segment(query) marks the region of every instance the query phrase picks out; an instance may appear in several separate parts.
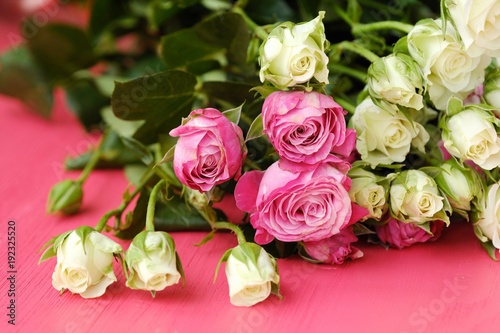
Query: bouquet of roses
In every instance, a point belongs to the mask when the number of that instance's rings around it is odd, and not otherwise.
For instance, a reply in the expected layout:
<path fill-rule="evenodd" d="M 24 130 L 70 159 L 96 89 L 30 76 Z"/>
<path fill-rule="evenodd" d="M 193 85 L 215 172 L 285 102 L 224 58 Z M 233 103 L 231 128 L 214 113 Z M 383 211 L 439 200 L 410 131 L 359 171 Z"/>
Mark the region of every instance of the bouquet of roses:
<path fill-rule="evenodd" d="M 126 191 L 121 205 L 105 214 L 95 227 L 83 226 L 50 239 L 41 260 L 58 256 L 52 286 L 88 297 L 99 297 L 116 278 L 113 271 L 113 258 L 120 260 L 129 288 L 156 292 L 180 281 L 184 275 L 171 233 L 176 230 L 210 230 L 200 244 L 211 240 L 213 233 L 226 228 L 237 236 L 238 246 L 225 252 L 219 264 L 225 261 L 231 304 L 248 307 L 267 298 L 272 293 L 280 296 L 276 258 L 296 253 L 313 263 L 338 264 L 364 255 L 354 244 L 359 238 L 397 248 L 438 239 L 446 226 L 458 219 L 472 221 L 477 237 L 493 258 L 500 247 L 500 182 L 500 113 L 500 2 L 492 0 L 442 0 L 438 9 L 422 1 L 402 1 L 395 5 L 359 0 L 306 2 L 262 1 L 127 1 L 115 11 L 111 1 L 92 1 L 88 31 L 57 24 L 41 27 L 39 33 L 16 50 L 34 59 L 24 63 L 5 54 L 2 58 L 27 73 L 34 72 L 51 84 L 28 97 L 10 94 L 51 109 L 43 94 L 61 85 L 87 128 L 104 123 L 99 144 L 90 152 L 65 162 L 69 169 L 83 168 L 80 179 L 56 183 L 49 195 L 47 209 L 50 213 L 76 213 L 82 203 L 82 185 L 95 167 L 124 167 L 134 189 Z M 68 44 L 71 51 L 87 48 L 78 58 L 42 46 L 54 40 Z M 125 253 L 118 244 L 103 234 L 104 230 L 132 242 Z M 384 13 L 393 20 L 380 20 Z M 10 93 L 0 84 L 0 92 Z M 126 210 L 133 201 L 136 208 Z"/>

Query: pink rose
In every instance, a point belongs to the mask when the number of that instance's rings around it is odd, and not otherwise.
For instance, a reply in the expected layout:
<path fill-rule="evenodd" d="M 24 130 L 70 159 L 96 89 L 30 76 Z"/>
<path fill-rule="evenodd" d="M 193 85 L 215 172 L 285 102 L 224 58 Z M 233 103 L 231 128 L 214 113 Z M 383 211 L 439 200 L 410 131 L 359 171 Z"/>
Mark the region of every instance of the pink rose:
<path fill-rule="evenodd" d="M 386 224 L 376 227 L 376 231 L 379 238 L 382 242 L 399 249 L 410 246 L 416 243 L 431 241 L 433 241 L 439 238 L 444 227 L 445 223 L 439 220 L 430 222 L 430 230 L 432 234 L 428 233 L 417 225 L 412 223 L 405 223 L 392 218 L 390 218 Z"/>
<path fill-rule="evenodd" d="M 346 111 L 329 96 L 314 92 L 295 91 L 289 92 L 278 91 L 271 94 L 266 98 L 262 109 L 263 131 L 269 139 L 281 158 L 291 162 L 313 165 L 323 161 L 330 155 L 334 155 L 341 171 L 348 171 L 348 163 L 344 161 L 351 153 L 355 146 L 355 130 L 346 128 L 345 117 Z"/>
<path fill-rule="evenodd" d="M 350 179 L 344 174 L 329 164 L 322 163 L 299 172 L 293 172 L 282 169 L 279 162 L 275 162 L 265 172 L 257 171 L 251 171 L 244 174 L 236 185 L 235 192 L 235 197 L 238 208 L 251 214 L 250 219 L 252 225 L 256 230 L 255 241 L 260 244 L 270 243 L 275 238 L 284 242 L 307 241 L 317 241 L 333 236 L 346 226 L 355 222 L 367 214 L 367 210 L 351 203 L 348 192 L 350 185 Z"/>
<path fill-rule="evenodd" d="M 193 110 L 187 119 L 183 119 L 182 125 L 172 130 L 169 134 L 174 137 L 179 137 L 174 154 L 174 170 L 177 177 L 183 184 L 195 190 L 205 192 L 222 183 L 234 177 L 236 180 L 241 174 L 241 168 L 247 153 L 241 129 L 235 124 L 230 121 L 218 110 L 211 108 Z"/>
<path fill-rule="evenodd" d="M 347 227 L 337 234 L 322 240 L 303 243 L 305 251 L 314 259 L 327 264 L 342 264 L 347 259 L 355 259 L 360 258 L 364 255 L 362 251 L 350 245 L 358 240 L 351 227 Z"/>

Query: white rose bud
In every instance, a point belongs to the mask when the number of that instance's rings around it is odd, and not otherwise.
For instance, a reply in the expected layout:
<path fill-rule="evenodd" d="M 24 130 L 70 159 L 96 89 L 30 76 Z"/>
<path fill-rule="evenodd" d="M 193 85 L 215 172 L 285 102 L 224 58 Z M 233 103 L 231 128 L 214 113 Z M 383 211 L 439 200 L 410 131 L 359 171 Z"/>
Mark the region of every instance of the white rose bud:
<path fill-rule="evenodd" d="M 369 163 L 374 167 L 380 164 L 390 164 L 404 161 L 412 146 L 424 152 L 426 143 L 429 139 L 429 135 L 421 124 L 415 121 L 411 121 L 394 106 L 381 101 L 382 109 L 374 104 L 371 98 L 367 98 L 357 106 L 354 114 L 351 119 L 351 124 L 356 131 L 357 135 L 356 148 L 361 155 L 361 159 Z"/>
<path fill-rule="evenodd" d="M 61 292 L 68 290 L 74 293 L 80 294 L 83 298 L 94 298 L 103 295 L 107 287 L 117 280 L 113 270 L 113 257 L 122 251 L 120 245 L 88 226 L 83 226 L 71 232 L 63 234 L 56 239 L 53 246 L 48 250 L 53 251 L 57 254 L 57 263 L 52 278 L 53 287 Z"/>
<path fill-rule="evenodd" d="M 474 169 L 466 165 L 461 166 L 453 159 L 445 161 L 439 168 L 441 170 L 434 178 L 438 186 L 446 195 L 453 209 L 459 212 L 466 212 L 471 210 L 471 201 L 475 198 L 480 196 L 481 188 L 481 184 L 479 176 Z M 461 214 L 467 219 L 467 214 Z"/>
<path fill-rule="evenodd" d="M 414 169 L 401 172 L 391 184 L 390 193 L 390 207 L 392 215 L 397 219 L 406 223 L 414 223 L 421 224 L 432 221 L 439 220 L 449 224 L 449 218 L 445 211 L 448 210 L 448 202 L 440 192 L 438 187 L 433 178 L 419 170 Z"/>
<path fill-rule="evenodd" d="M 446 0 L 445 4 L 467 50 L 471 55 L 476 56 L 485 53 L 491 56 L 496 57 L 500 56 L 500 2 L 497 0 Z"/>
<path fill-rule="evenodd" d="M 268 298 L 271 293 L 275 294 L 281 297 L 279 293 L 279 276 L 277 270 L 276 260 L 270 255 L 259 245 L 252 243 L 243 243 L 228 251 L 221 261 L 226 261 L 226 275 L 229 287 L 230 302 L 234 305 L 248 307 L 263 301 Z"/>
<path fill-rule="evenodd" d="M 379 100 L 383 99 L 390 103 L 418 110 L 422 109 L 424 105 L 422 93 L 424 89 L 424 85 L 421 70 L 416 62 L 410 56 L 401 53 L 390 55 L 379 59 L 371 64 L 368 70 L 368 90 L 371 97 Z"/>
<path fill-rule="evenodd" d="M 352 201 L 358 205 L 365 208 L 369 211 L 368 215 L 364 217 L 361 221 L 371 218 L 376 220 L 380 220 L 387 210 L 388 206 L 387 198 L 388 196 L 388 185 L 389 181 L 387 178 L 378 176 L 371 172 L 358 167 L 354 167 L 349 170 L 348 176 L 352 179 L 351 187 L 349 191 L 349 195 Z"/>
<path fill-rule="evenodd" d="M 491 72 L 486 76 L 486 80 L 484 86 L 484 95 L 485 101 L 496 109 L 495 112 L 498 116 L 500 112 L 500 68 L 497 68 Z"/>
<path fill-rule="evenodd" d="M 328 57 L 325 52 L 325 48 L 329 45 L 324 32 L 324 26 L 322 22 L 325 12 L 321 11 L 317 17 L 311 21 L 299 24 L 294 24 L 291 22 L 286 22 L 281 24 L 272 30 L 267 38 L 261 46 L 259 61 L 261 67 L 259 75 L 261 82 L 268 81 L 279 88 L 291 87 L 297 84 L 305 83 L 314 78 L 321 83 L 328 83 Z"/>
<path fill-rule="evenodd" d="M 493 246 L 497 249 L 500 249 L 500 184 L 496 183 L 488 186 L 486 193 L 481 202 L 478 209 L 476 221 L 473 223 L 476 229 L 476 233 L 482 242 L 492 241 Z"/>
<path fill-rule="evenodd" d="M 182 276 L 182 267 L 176 252 L 174 240 L 168 233 L 159 231 L 144 231 L 135 236 L 126 253 L 125 258 L 129 273 L 126 285 L 132 289 L 149 290 L 155 297 L 155 292 L 163 290 L 167 287 L 178 283 Z"/>
<path fill-rule="evenodd" d="M 449 99 L 455 97 L 464 100 L 475 88 L 484 82 L 485 70 L 491 61 L 490 57 L 485 55 L 471 56 L 460 41 L 460 37 L 450 22 L 446 26 L 446 31 L 442 30 L 442 20 L 425 19 L 418 22 L 407 37 L 409 53 L 422 69 L 424 79 L 427 83 L 428 94 L 435 107 L 440 110 L 445 110 Z"/>
<path fill-rule="evenodd" d="M 448 112 L 452 112 L 452 116 L 446 119 L 446 122 L 442 132 L 443 145 L 450 154 L 463 160 L 471 160 L 480 167 L 487 170 L 492 170 L 500 165 L 500 139 L 497 134 L 498 122 L 499 122 L 491 111 L 484 109 L 477 105 L 469 105 L 458 112 L 449 110 L 456 107 L 456 103 L 451 103 Z"/>

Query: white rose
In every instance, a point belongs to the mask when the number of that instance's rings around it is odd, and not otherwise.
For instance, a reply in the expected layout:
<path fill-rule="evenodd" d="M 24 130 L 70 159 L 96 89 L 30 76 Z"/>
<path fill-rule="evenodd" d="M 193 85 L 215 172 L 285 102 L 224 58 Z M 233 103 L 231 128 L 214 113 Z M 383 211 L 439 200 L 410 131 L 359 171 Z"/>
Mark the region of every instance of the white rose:
<path fill-rule="evenodd" d="M 389 191 L 390 199 L 390 208 L 393 215 L 399 220 L 406 223 L 410 222 L 419 224 L 437 220 L 442 220 L 448 222 L 449 220 L 443 210 L 444 206 L 444 198 L 440 194 L 439 190 L 434 180 L 424 172 L 414 169 L 401 172 L 393 182 Z"/>
<path fill-rule="evenodd" d="M 352 168 L 348 174 L 352 181 L 349 193 L 351 200 L 361 207 L 368 209 L 369 214 L 361 220 L 363 221 L 369 218 L 379 220 L 386 211 L 388 207 L 387 198 L 387 193 L 386 188 L 379 183 L 381 178 L 369 171 L 359 168 Z"/>
<path fill-rule="evenodd" d="M 151 291 L 154 297 L 154 292 L 163 290 L 167 287 L 178 283 L 181 278 L 178 268 L 177 258 L 174 241 L 170 235 L 164 232 L 144 231 L 135 236 L 126 253 L 125 258 L 129 271 L 129 275 L 126 284 L 129 288 L 136 289 L 147 290 Z"/>
<path fill-rule="evenodd" d="M 492 113 L 475 107 L 472 105 L 466 107 L 464 110 L 447 119 L 445 127 L 442 132 L 443 143 L 448 152 L 454 156 L 464 160 L 471 160 L 480 167 L 487 170 L 492 170 L 500 165 L 500 139 L 498 136 L 497 131 L 494 125 L 495 118 Z"/>
<path fill-rule="evenodd" d="M 500 56 L 500 2 L 497 0 L 446 0 L 446 6 L 455 25 L 467 50 L 471 55 L 476 56 L 480 55 L 484 53 L 496 57 Z"/>
<path fill-rule="evenodd" d="M 490 105 L 496 108 L 495 112 L 498 117 L 500 110 L 500 68 L 497 68 L 491 72 L 487 75 L 486 80 L 484 86 L 484 97 L 486 102 Z"/>
<path fill-rule="evenodd" d="M 230 302 L 236 306 L 243 306 L 248 307 L 258 303 L 264 300 L 279 287 L 279 277 L 275 259 L 268 254 L 263 248 L 256 244 L 252 243 L 244 243 L 232 249 L 226 263 L 226 275 L 229 287 Z"/>
<path fill-rule="evenodd" d="M 356 148 L 361 155 L 361 159 L 369 163 L 374 167 L 380 164 L 390 164 L 404 161 L 412 146 L 417 147 L 419 150 L 424 151 L 424 146 L 429 139 L 429 135 L 425 130 L 422 125 L 414 121 L 412 122 L 393 106 L 382 102 L 385 107 L 384 110 L 375 105 L 371 99 L 367 98 L 357 106 L 354 114 L 351 119 L 351 123 L 357 134 Z"/>
<path fill-rule="evenodd" d="M 120 245 L 98 232 L 88 227 L 81 227 L 76 230 L 66 235 L 60 244 L 53 250 L 57 253 L 57 263 L 52 278 L 53 287 L 61 292 L 67 289 L 73 293 L 77 293 L 86 298 L 93 298 L 103 295 L 107 287 L 116 280 L 113 269 L 113 255 L 122 251 Z"/>
<path fill-rule="evenodd" d="M 486 55 L 472 56 L 468 54 L 456 31 L 449 22 L 446 27 L 446 33 L 441 28 L 441 20 L 426 19 L 417 23 L 414 28 L 408 35 L 408 49 L 410 54 L 417 62 L 421 68 L 427 85 L 429 96 L 436 108 L 440 110 L 445 110 L 449 99 L 454 96 L 464 100 L 475 88 L 483 83 L 485 75 L 485 70 L 492 59 Z"/>
<path fill-rule="evenodd" d="M 378 99 L 383 99 L 391 103 L 418 110 L 423 109 L 423 97 L 421 94 L 424 88 L 422 73 L 415 61 L 409 56 L 402 54 L 392 54 L 376 61 L 371 64 L 368 70 L 368 87 L 371 97 Z"/>
<path fill-rule="evenodd" d="M 453 159 L 449 159 L 440 165 L 441 172 L 434 178 L 439 187 L 447 196 L 452 207 L 458 210 L 467 211 L 471 210 L 471 202 L 475 197 L 479 195 L 480 190 L 479 179 L 475 171 L 467 166 L 459 166 L 457 162 Z"/>
<path fill-rule="evenodd" d="M 477 221 L 475 222 L 475 226 L 479 228 L 481 232 L 487 239 L 481 239 L 484 243 L 488 239 L 492 241 L 494 247 L 500 250 L 500 185 L 498 183 L 488 186 L 486 197 L 485 195 L 479 212 Z"/>
<path fill-rule="evenodd" d="M 329 44 L 325 37 L 324 26 L 322 22 L 325 12 L 319 12 L 319 15 L 314 20 L 304 23 L 295 25 L 290 22 L 286 22 L 273 29 L 260 48 L 260 53 L 259 62 L 261 67 L 259 75 L 262 82 L 267 81 L 280 88 L 290 87 L 298 84 L 307 82 L 314 77 L 318 81 L 322 83 L 328 83 L 328 70 L 327 66 L 329 59 L 325 52 L 325 47 Z"/>

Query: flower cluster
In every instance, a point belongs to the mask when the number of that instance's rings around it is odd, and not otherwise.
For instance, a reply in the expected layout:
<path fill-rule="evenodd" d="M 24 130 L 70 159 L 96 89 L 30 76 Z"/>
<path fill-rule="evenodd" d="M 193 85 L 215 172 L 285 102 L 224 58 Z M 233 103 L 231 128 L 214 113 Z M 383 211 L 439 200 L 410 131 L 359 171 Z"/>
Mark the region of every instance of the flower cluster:
<path fill-rule="evenodd" d="M 287 22 L 259 26 L 243 10 L 246 1 L 211 10 L 218 12 L 193 26 L 165 35 L 157 47 L 166 70 L 116 84 L 110 97 L 112 106 L 100 112 L 109 129 L 86 161 L 80 179 L 58 183 L 49 194 L 47 212 L 75 213 L 82 205 L 83 185 L 91 170 L 121 152 L 120 160 L 142 165 L 132 181 L 134 190 L 125 194 L 122 205 L 106 214 L 95 228 L 81 227 L 51 239 L 41 260 L 58 257 L 52 284 L 59 291 L 69 290 L 84 297 L 99 297 L 114 280 L 113 257 L 120 261 L 129 288 L 150 291 L 152 295 L 183 280 L 183 269 L 170 231 L 182 229 L 212 229 L 199 245 L 211 240 L 214 233 L 227 229 L 237 236 L 238 245 L 224 253 L 215 271 L 224 263 L 231 304 L 250 307 L 274 295 L 281 297 L 277 258 L 297 253 L 310 263 L 339 264 L 364 256 L 356 243 L 363 238 L 399 249 L 438 239 L 448 225 L 459 219 L 473 222 L 475 234 L 493 258 L 500 247 L 500 68 L 500 4 L 494 0 L 442 0 L 442 14 L 409 24 L 393 21 L 362 24 L 360 9 L 353 0 L 346 13 L 338 5 L 333 8 L 351 29 L 355 41 L 327 39 L 326 11 L 317 10 L 308 22 Z M 132 239 L 126 252 L 115 242 L 102 234 L 102 230 L 112 230 L 118 238 Z M 380 29 L 393 31 L 391 44 L 378 35 Z M 126 207 L 138 196 L 135 211 L 125 214 Z M 189 219 L 189 227 L 173 221 Z M 114 227 L 107 224 L 111 217 L 117 218 Z M 345 74 L 360 82 L 345 80 Z M 188 38 L 197 42 L 187 45 Z"/>
<path fill-rule="evenodd" d="M 381 242 L 400 248 L 438 238 L 444 226 L 449 224 L 453 213 L 475 223 L 477 233 L 483 242 L 496 244 L 492 225 L 500 226 L 498 219 L 491 217 L 486 224 L 485 217 L 494 202 L 487 190 L 489 182 L 497 183 L 500 152 L 498 122 L 494 100 L 497 63 L 498 49 L 493 40 L 498 39 L 500 28 L 495 20 L 500 5 L 494 1 L 444 1 L 444 11 L 439 19 L 426 18 L 418 22 L 397 42 L 393 52 L 372 62 L 367 72 L 367 84 L 363 101 L 357 105 L 350 122 L 357 132 L 356 148 L 361 156 L 351 174 L 358 184 L 352 191 L 351 200 L 370 210 L 369 218 L 362 223 L 372 226 Z M 488 94 L 484 94 L 484 87 L 492 87 Z"/>

